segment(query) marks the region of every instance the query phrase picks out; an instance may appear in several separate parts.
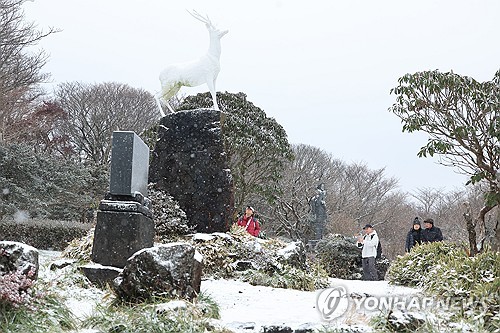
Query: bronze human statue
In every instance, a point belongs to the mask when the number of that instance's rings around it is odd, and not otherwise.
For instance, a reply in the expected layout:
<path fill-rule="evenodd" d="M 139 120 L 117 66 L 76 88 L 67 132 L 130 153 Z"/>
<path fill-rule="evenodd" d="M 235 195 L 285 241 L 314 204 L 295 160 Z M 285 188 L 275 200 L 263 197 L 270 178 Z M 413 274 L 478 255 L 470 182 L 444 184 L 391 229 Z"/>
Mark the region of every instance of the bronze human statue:
<path fill-rule="evenodd" d="M 326 192 L 323 182 L 317 186 L 316 194 L 311 200 L 311 207 L 312 213 L 314 217 L 313 224 L 314 224 L 315 238 L 317 240 L 322 239 L 325 225 L 327 217 L 326 205 L 325 201 L 326 197 Z"/>

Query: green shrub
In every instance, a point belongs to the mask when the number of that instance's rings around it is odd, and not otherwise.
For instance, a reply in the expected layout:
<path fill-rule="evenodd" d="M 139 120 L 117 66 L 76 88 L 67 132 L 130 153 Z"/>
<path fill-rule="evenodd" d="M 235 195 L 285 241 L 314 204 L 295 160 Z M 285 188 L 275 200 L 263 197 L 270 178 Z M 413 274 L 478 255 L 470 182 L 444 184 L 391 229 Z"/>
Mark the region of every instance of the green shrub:
<path fill-rule="evenodd" d="M 488 251 L 470 258 L 462 246 L 451 243 L 437 242 L 416 247 L 411 253 L 398 257 L 393 263 L 388 273 L 389 281 L 395 284 L 422 287 L 427 293 L 441 297 L 451 297 L 458 300 L 463 300 L 461 311 L 452 315 L 448 320 L 465 321 L 482 330 L 500 332 L 500 307 L 498 303 L 500 296 L 500 253 Z"/>
<path fill-rule="evenodd" d="M 500 276 L 500 254 L 497 252 L 487 252 L 479 254 L 473 257 L 468 257 L 463 251 L 457 251 L 454 256 L 449 257 L 432 266 L 422 277 L 422 284 L 425 289 L 441 296 L 462 297 L 468 297 L 472 295 L 475 288 L 479 285 L 492 282 L 496 277 Z"/>
<path fill-rule="evenodd" d="M 91 225 L 77 222 L 65 221 L 59 221 L 43 219 L 27 219 L 19 221 L 9 220 L 0 220 L 1 240 L 14 241 L 24 243 L 32 246 L 38 249 L 53 250 L 62 251 L 72 239 L 83 237 L 91 227 Z"/>
<path fill-rule="evenodd" d="M 424 319 L 419 316 L 414 316 L 404 312 L 394 312 L 390 311 L 387 313 L 381 314 L 372 318 L 370 321 L 372 326 L 376 329 L 376 332 L 406 333 L 438 333 L 442 331 L 432 322 L 427 319 Z"/>
<path fill-rule="evenodd" d="M 82 325 L 85 328 L 91 328 L 99 330 L 100 332 L 147 333 L 202 332 L 230 333 L 222 328 L 213 327 L 210 319 L 219 319 L 219 311 L 217 305 L 207 295 L 200 295 L 195 303 L 185 302 L 185 307 L 162 310 L 161 304 L 170 302 L 166 300 L 157 299 L 153 302 L 137 304 L 116 303 L 108 304 L 99 304 L 93 314 L 85 320 Z"/>
<path fill-rule="evenodd" d="M 344 279 L 358 279 L 361 275 L 361 250 L 355 246 L 355 240 L 338 234 L 336 235 L 330 235 L 318 242 L 315 248 L 316 254 L 317 252 L 316 258 L 323 268 L 328 272 L 329 276 Z"/>
<path fill-rule="evenodd" d="M 105 193 L 107 182 L 107 172 L 104 167 L 96 167 L 84 166 L 71 160 L 53 156 L 42 152 L 36 152 L 29 145 L 21 144 L 13 144 L 9 145 L 1 143 L 0 148 L 0 220 L 7 217 L 12 217 L 20 211 L 25 212 L 29 217 L 44 218 L 55 220 L 79 220 L 86 209 L 95 205 L 97 199 Z"/>
<path fill-rule="evenodd" d="M 267 272 L 260 270 L 254 270 L 248 271 L 243 274 L 243 281 L 247 282 L 253 285 L 267 286 L 276 288 L 293 289 L 307 291 L 314 291 L 319 289 L 329 287 L 327 272 L 315 266 L 310 266 L 319 269 L 315 271 L 302 270 L 288 265 L 286 265 L 273 272 Z"/>
<path fill-rule="evenodd" d="M 408 286 L 422 286 L 424 276 L 429 272 L 431 268 L 435 267 L 457 256 L 462 257 L 466 256 L 465 252 L 457 245 L 453 243 L 441 242 L 436 242 L 414 247 L 411 252 L 402 256 L 398 256 L 392 263 L 386 275 L 390 283 Z"/>
<path fill-rule="evenodd" d="M 485 283 L 477 284 L 471 293 L 476 302 L 469 304 L 469 308 L 465 310 L 471 312 L 471 316 L 478 313 L 480 314 L 476 317 L 489 332 L 500 332 L 500 301 L 499 303 L 500 295 L 500 276 L 497 274 L 493 281 Z M 497 261 L 497 266 L 500 265 Z"/>
<path fill-rule="evenodd" d="M 500 332 L 500 307 L 499 303 L 500 295 L 500 252 L 484 252 L 473 257 L 469 257 L 465 255 L 451 258 L 447 261 L 432 267 L 429 271 L 423 278 L 423 284 L 426 291 L 445 297 L 454 297 L 464 300 L 462 313 L 456 314 L 455 318 L 459 319 L 463 317 L 468 320 L 480 324 L 489 331 L 495 332 Z"/>

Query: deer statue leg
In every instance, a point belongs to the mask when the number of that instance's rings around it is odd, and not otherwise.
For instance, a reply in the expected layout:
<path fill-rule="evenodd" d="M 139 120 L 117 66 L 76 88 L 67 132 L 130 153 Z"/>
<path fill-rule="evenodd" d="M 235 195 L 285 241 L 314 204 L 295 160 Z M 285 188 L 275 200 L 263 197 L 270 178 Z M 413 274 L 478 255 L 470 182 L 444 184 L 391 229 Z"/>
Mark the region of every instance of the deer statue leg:
<path fill-rule="evenodd" d="M 161 117 L 164 117 L 165 115 L 165 114 L 162 107 L 159 97 L 156 95 L 155 94 L 154 98 L 157 104 L 157 106 L 159 110 Z"/>
<path fill-rule="evenodd" d="M 215 80 L 212 80 L 208 79 L 207 81 L 207 85 L 210 91 L 212 98 L 214 106 L 214 109 L 219 111 L 219 109 L 216 98 Z"/>
<path fill-rule="evenodd" d="M 162 97 L 170 112 L 174 113 L 175 112 L 169 102 L 170 99 L 180 90 L 181 86 L 182 85 L 178 82 L 174 82 L 174 83 L 165 84 L 164 86 L 162 83 Z"/>
<path fill-rule="evenodd" d="M 165 101 L 167 107 L 171 113 L 175 113 L 175 111 L 170 104 L 169 101 Z"/>

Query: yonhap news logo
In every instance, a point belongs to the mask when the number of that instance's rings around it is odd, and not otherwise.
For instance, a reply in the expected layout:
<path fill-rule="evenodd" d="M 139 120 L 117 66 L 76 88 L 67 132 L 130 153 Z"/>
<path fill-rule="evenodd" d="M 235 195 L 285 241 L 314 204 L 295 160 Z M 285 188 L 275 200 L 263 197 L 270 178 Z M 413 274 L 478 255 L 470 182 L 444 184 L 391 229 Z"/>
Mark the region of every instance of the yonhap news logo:
<path fill-rule="evenodd" d="M 437 296 L 431 297 L 418 294 L 398 295 L 371 295 L 361 292 L 350 294 L 345 286 L 337 286 L 317 291 L 316 307 L 323 321 L 332 321 L 343 316 L 348 310 L 358 313 L 363 313 L 378 312 L 389 313 L 389 311 L 420 312 L 447 311 L 455 313 L 459 313 L 470 308 L 484 313 L 488 311 L 489 304 L 493 304 L 495 296 L 490 296 L 479 298 L 475 298 L 444 296 Z"/>
<path fill-rule="evenodd" d="M 317 308 L 320 313 L 322 320 L 327 321 L 331 321 L 342 316 L 344 314 L 345 314 L 349 306 L 348 294 L 346 288 L 342 286 L 338 286 L 329 288 L 323 290 L 318 293 L 316 302 Z"/>

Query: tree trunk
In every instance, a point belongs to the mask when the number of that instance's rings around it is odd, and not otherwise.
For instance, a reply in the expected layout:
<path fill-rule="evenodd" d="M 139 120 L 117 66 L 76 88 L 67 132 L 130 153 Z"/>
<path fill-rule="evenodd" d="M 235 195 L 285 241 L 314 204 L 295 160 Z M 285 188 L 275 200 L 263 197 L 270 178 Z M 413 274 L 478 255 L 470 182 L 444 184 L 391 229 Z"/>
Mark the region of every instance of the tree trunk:
<path fill-rule="evenodd" d="M 469 243 L 470 251 L 469 256 L 474 256 L 478 253 L 476 235 L 475 226 L 471 217 L 469 216 L 464 219 L 466 219 L 467 229 L 469 237 Z M 464 216 L 465 217 L 465 213 Z"/>
<path fill-rule="evenodd" d="M 500 250 L 500 206 L 497 206 L 496 211 L 497 209 L 497 214 L 496 223 L 495 227 L 493 231 L 493 236 L 491 241 L 491 245 L 492 251 L 496 251 L 499 252 Z"/>
<path fill-rule="evenodd" d="M 470 209 L 470 205 L 466 203 L 466 211 L 463 215 L 465 220 L 469 238 L 469 247 L 470 249 L 469 256 L 475 256 L 478 252 L 477 245 L 477 241 L 475 227 L 475 223 L 474 223 Z"/>
<path fill-rule="evenodd" d="M 478 252 L 482 252 L 482 251 L 484 247 L 485 243 L 489 243 L 493 240 L 493 236 L 487 236 L 491 234 L 486 230 L 486 214 L 491 211 L 494 207 L 495 206 L 491 206 L 485 205 L 481 210 L 478 216 L 476 224 L 480 225 L 479 226 L 479 241 L 480 241 L 479 245 Z"/>

